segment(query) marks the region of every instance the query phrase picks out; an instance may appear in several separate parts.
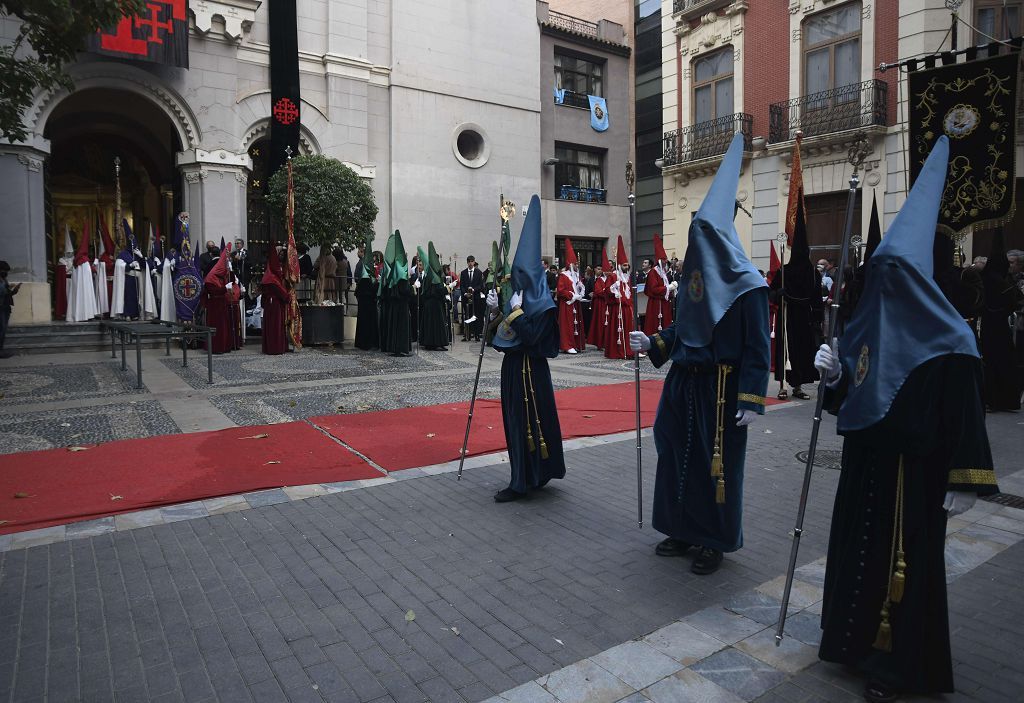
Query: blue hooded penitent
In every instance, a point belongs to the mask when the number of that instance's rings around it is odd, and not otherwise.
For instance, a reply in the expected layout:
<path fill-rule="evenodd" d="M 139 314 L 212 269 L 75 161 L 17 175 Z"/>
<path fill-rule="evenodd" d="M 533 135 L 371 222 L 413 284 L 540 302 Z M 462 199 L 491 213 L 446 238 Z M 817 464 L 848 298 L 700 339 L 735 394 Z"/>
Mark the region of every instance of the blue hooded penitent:
<path fill-rule="evenodd" d="M 537 317 L 556 307 L 547 285 L 546 272 L 541 262 L 541 208 L 539 196 L 533 195 L 523 225 L 512 266 L 511 285 L 513 291 L 522 291 L 523 297 L 522 308 L 524 312 L 532 317 Z M 504 349 L 514 349 L 520 344 L 514 333 L 504 325 L 500 325 L 493 341 L 494 346 Z M 510 301 L 505 301 L 504 315 L 508 316 L 511 312 Z"/>
<path fill-rule="evenodd" d="M 948 139 L 944 134 L 937 141 L 908 197 L 888 232 L 871 257 L 864 292 L 841 344 L 844 373 L 851 374 L 848 395 L 839 412 L 838 429 L 840 433 L 864 429 L 877 423 L 886 416 L 898 392 L 910 374 L 922 364 L 936 357 L 954 354 L 978 356 L 977 346 L 972 332 L 933 279 L 933 244 L 941 199 L 945 184 L 949 152 Z"/>
<path fill-rule="evenodd" d="M 699 348 L 710 345 L 715 327 L 736 300 L 746 292 L 767 284 L 748 258 L 741 244 L 733 222 L 736 209 L 736 195 L 741 167 L 744 137 L 738 132 L 725 155 L 706 197 L 690 225 L 688 243 L 683 266 L 683 279 L 676 319 L 680 320 L 680 338 L 688 347 Z"/>

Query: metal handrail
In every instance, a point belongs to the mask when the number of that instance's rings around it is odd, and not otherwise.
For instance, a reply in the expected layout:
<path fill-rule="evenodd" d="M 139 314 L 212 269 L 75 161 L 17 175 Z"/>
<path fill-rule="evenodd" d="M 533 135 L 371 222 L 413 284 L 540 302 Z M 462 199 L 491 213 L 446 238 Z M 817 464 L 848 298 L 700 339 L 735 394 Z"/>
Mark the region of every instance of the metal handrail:
<path fill-rule="evenodd" d="M 817 136 L 873 126 L 887 126 L 888 116 L 888 85 L 885 81 L 874 79 L 862 83 L 852 84 L 769 105 L 769 143 L 777 143 L 794 139 L 797 131 L 802 131 L 805 137 Z"/>
<path fill-rule="evenodd" d="M 698 123 L 665 133 L 663 137 L 663 160 L 666 167 L 724 154 L 728 148 L 736 131 L 744 135 L 744 150 L 751 151 L 753 117 L 746 113 L 737 113 Z"/>

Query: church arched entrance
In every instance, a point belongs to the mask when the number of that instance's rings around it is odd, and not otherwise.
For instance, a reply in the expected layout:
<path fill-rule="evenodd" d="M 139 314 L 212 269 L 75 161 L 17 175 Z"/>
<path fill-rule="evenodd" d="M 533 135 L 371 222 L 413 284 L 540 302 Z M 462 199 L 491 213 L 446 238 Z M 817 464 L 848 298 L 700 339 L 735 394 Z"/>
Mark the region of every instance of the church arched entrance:
<path fill-rule="evenodd" d="M 57 105 L 47 120 L 44 135 L 51 143 L 51 154 L 46 163 L 45 188 L 47 272 L 51 287 L 51 300 L 57 300 L 53 286 L 59 259 L 64 255 L 66 227 L 71 231 L 72 246 L 76 245 L 87 222 L 90 235 L 90 258 L 96 258 L 101 242 L 97 225 L 102 219 L 114 238 L 116 247 L 123 247 L 114 225 L 118 208 L 117 179 L 120 183 L 120 216 L 130 224 L 142 251 L 148 252 L 151 240 L 150 231 L 170 238 L 173 214 L 181 208 L 180 180 L 174 156 L 183 149 L 177 130 L 165 113 L 143 96 L 127 91 L 103 88 L 90 88 L 74 92 Z M 115 179 L 115 160 L 120 160 L 120 177 Z"/>

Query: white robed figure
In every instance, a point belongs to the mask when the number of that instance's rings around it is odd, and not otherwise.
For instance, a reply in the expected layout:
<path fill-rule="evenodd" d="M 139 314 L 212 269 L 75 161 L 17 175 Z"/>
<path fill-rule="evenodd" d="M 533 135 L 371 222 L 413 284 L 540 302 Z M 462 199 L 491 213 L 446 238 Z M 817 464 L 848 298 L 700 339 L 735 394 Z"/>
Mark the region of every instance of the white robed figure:
<path fill-rule="evenodd" d="M 94 262 L 95 270 L 95 294 L 97 303 L 98 315 L 103 316 L 110 314 L 110 301 L 108 297 L 107 281 L 108 275 L 107 266 L 104 255 L 107 254 L 105 244 L 101 236 L 99 243 L 100 249 Z"/>
<path fill-rule="evenodd" d="M 58 261 L 58 268 L 63 267 L 64 274 L 65 298 L 65 320 L 72 321 L 71 317 L 72 309 L 70 303 L 72 295 L 72 285 L 74 266 L 75 247 L 72 243 L 69 226 L 66 222 L 65 228 L 64 254 Z M 61 274 L 58 269 L 58 276 Z"/>
<path fill-rule="evenodd" d="M 152 258 L 154 240 L 152 225 L 150 225 L 149 242 L 150 257 L 144 257 L 141 250 L 137 248 L 133 251 L 137 261 L 141 261 L 138 288 L 140 319 L 147 320 L 157 317 L 158 311 L 156 296 L 153 281 L 153 272 L 150 262 Z"/>
<path fill-rule="evenodd" d="M 173 272 L 175 265 L 173 250 L 166 248 L 161 266 L 160 285 L 160 314 L 159 319 L 163 321 L 172 323 L 177 321 L 173 283 Z"/>
<path fill-rule="evenodd" d="M 91 262 L 88 255 L 89 235 L 88 221 L 86 219 L 75 256 L 66 320 L 70 322 L 81 322 L 93 319 L 99 314 L 98 309 Z"/>

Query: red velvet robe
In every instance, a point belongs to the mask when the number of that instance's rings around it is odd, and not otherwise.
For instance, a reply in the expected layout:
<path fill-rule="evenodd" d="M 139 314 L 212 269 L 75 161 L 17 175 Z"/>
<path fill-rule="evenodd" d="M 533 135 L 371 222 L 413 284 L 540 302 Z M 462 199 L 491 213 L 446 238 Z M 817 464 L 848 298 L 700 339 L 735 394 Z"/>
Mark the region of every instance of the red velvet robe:
<path fill-rule="evenodd" d="M 610 323 L 610 319 L 607 314 L 607 306 L 606 281 L 605 277 L 596 278 L 592 295 L 592 313 L 590 327 L 587 337 L 587 343 L 595 346 L 599 349 L 605 349 Z"/>
<path fill-rule="evenodd" d="M 629 335 L 634 329 L 634 312 L 632 296 L 632 291 L 629 285 L 628 276 L 621 279 L 614 278 L 608 288 L 611 292 L 608 299 L 609 321 L 609 339 L 605 349 L 605 357 L 611 359 L 631 358 L 633 355 L 629 345 Z M 615 291 L 619 291 L 619 297 L 615 296 Z"/>
<path fill-rule="evenodd" d="M 208 276 L 204 283 L 202 294 L 202 302 L 206 310 L 206 325 L 216 328 L 212 338 L 212 350 L 214 354 L 230 352 L 233 346 L 232 321 L 229 308 L 229 296 L 223 281 L 212 276 Z"/>
<path fill-rule="evenodd" d="M 288 303 L 288 295 L 280 281 L 268 281 L 264 279 L 261 290 L 262 320 L 262 353 L 269 355 L 285 354 L 288 350 L 288 342 L 285 330 L 285 316 Z"/>
<path fill-rule="evenodd" d="M 236 277 L 234 278 L 231 290 L 227 292 L 227 299 L 231 322 L 232 344 L 232 349 L 235 350 L 241 349 L 242 345 L 241 326 L 241 310 L 240 306 L 241 292 L 240 285 Z"/>
<path fill-rule="evenodd" d="M 66 318 L 68 300 L 67 293 L 67 282 L 69 278 L 67 268 L 64 264 L 59 264 L 56 268 L 54 281 L 55 291 L 55 298 L 54 315 L 55 319 L 62 320 Z"/>
<path fill-rule="evenodd" d="M 574 284 L 567 274 L 564 272 L 559 275 L 556 290 L 556 298 L 558 305 L 559 337 L 560 341 L 559 347 L 561 352 L 566 352 L 570 349 L 574 349 L 579 352 L 585 350 L 586 343 L 584 331 L 584 323 L 581 304 L 579 302 L 569 303 L 575 294 Z"/>
<path fill-rule="evenodd" d="M 655 268 L 651 268 L 648 272 L 644 291 L 648 299 L 643 327 L 645 334 L 651 336 L 658 332 L 671 326 L 672 322 L 672 305 L 666 298 L 667 286 Z"/>

